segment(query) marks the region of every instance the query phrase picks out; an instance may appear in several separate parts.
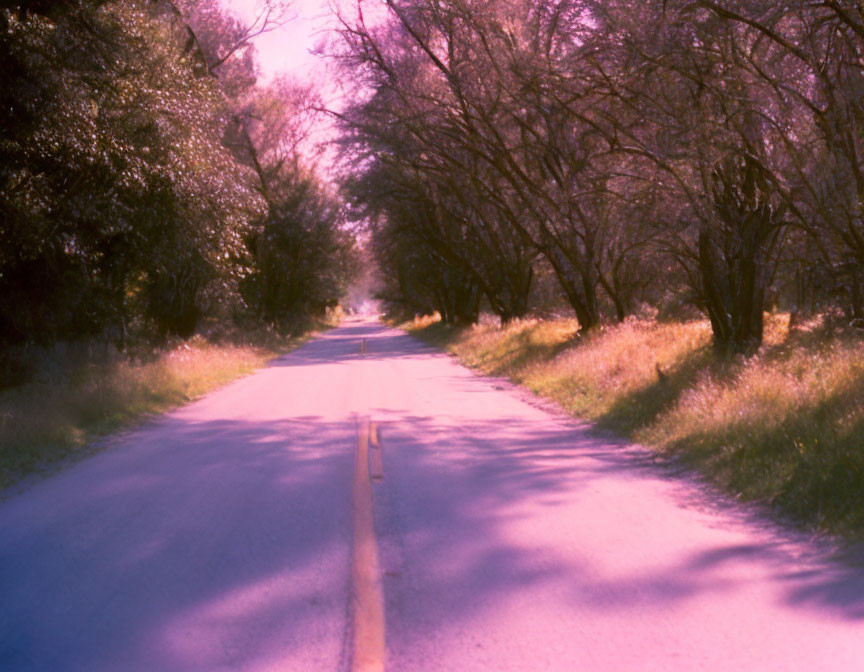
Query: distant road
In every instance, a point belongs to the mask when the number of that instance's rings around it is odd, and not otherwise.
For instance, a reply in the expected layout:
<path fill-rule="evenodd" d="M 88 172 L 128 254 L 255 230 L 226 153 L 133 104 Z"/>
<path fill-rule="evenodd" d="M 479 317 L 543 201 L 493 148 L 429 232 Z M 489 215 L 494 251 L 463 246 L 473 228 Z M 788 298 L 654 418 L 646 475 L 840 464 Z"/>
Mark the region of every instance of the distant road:
<path fill-rule="evenodd" d="M 690 477 L 653 464 L 646 451 L 592 435 L 578 424 L 540 409 L 508 386 L 476 376 L 411 338 L 374 322 L 353 321 L 324 335 L 258 372 L 116 440 L 105 451 L 0 503 L 0 670 L 91 671 L 257 670 L 528 671 L 848 671 L 864 669 L 864 570 L 826 560 L 815 545 L 776 530 L 752 514 L 702 491 Z"/>

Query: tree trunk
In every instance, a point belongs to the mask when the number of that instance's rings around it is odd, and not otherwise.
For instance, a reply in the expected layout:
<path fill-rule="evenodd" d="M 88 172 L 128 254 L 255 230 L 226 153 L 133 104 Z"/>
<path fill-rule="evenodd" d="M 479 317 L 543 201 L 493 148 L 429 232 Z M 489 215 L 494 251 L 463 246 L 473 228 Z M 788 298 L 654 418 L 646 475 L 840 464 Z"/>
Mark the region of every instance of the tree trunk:
<path fill-rule="evenodd" d="M 763 341 L 763 316 L 766 290 L 769 276 L 769 257 L 773 248 L 772 236 L 778 229 L 776 214 L 770 205 L 765 186 L 759 182 L 758 167 L 747 160 L 737 159 L 715 170 L 714 204 L 718 215 L 715 229 L 703 224 L 698 241 L 698 260 L 702 304 L 711 322 L 715 348 L 722 354 L 753 354 Z"/>
<path fill-rule="evenodd" d="M 596 283 L 585 273 L 574 273 L 574 265 L 564 258 L 560 250 L 547 249 L 542 252 L 550 263 L 568 302 L 576 314 L 581 329 L 587 332 L 594 329 L 599 325 L 600 319 L 597 298 Z"/>

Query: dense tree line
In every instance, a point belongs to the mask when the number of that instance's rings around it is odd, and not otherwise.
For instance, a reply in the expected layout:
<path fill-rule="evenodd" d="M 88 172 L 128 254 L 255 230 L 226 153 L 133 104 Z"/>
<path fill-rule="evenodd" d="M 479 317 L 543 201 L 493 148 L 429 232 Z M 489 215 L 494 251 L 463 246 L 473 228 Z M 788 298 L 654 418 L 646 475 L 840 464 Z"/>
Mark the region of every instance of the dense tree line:
<path fill-rule="evenodd" d="M 386 19 L 367 24 L 362 11 L 342 15 L 341 41 L 334 54 L 356 85 L 355 102 L 340 116 L 346 155 L 355 167 L 345 188 L 358 212 L 371 222 L 374 246 L 387 285 L 382 294 L 392 306 L 410 312 L 435 308 L 450 322 L 476 319 L 480 297 L 504 321 L 527 314 L 536 275 L 550 272 L 585 330 L 607 319 L 622 319 L 643 303 L 661 307 L 682 295 L 710 319 L 716 345 L 725 352 L 751 352 L 761 343 L 763 311 L 776 304 L 794 312 L 841 309 L 849 320 L 864 318 L 864 12 L 859 3 L 749 0 L 385 0 Z"/>
<path fill-rule="evenodd" d="M 129 337 L 152 339 L 193 334 L 205 318 L 269 323 L 288 328 L 298 318 L 322 311 L 339 300 L 352 273 L 352 242 L 344 230 L 343 208 L 305 155 L 301 139 L 308 122 L 311 93 L 284 82 L 259 87 L 251 38 L 279 21 L 279 8 L 273 4 L 257 25 L 247 26 L 220 11 L 215 2 L 155 0 L 71 0 L 67 2 L 4 2 L 0 11 L 0 343 L 99 337 L 123 346 Z"/>

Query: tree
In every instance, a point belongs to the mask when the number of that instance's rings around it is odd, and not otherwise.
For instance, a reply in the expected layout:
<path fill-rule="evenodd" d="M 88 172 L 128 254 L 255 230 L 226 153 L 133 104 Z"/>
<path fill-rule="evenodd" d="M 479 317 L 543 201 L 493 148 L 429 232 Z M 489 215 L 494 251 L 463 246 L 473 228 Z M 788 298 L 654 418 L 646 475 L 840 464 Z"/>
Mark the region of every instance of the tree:
<path fill-rule="evenodd" d="M 195 75 L 193 62 L 178 39 L 181 28 L 166 5 L 129 0 L 100 3 L 71 2 L 45 8 L 45 13 L 5 10 L 2 43 L 4 71 L 0 181 L 0 241 L 0 288 L 4 340 L 50 340 L 109 332 L 122 344 L 131 311 L 146 310 L 164 333 L 188 333 L 200 311 L 201 292 L 224 288 L 231 270 L 225 261 L 241 249 L 245 226 L 261 205 L 239 166 L 220 142 L 226 119 L 222 95 L 213 81 Z M 168 277 L 177 270 L 195 282 L 173 283 Z M 165 306 L 195 304 L 197 309 L 165 310 Z M 167 290 L 183 293 L 165 301 Z"/>
<path fill-rule="evenodd" d="M 266 202 L 267 212 L 255 220 L 246 241 L 247 253 L 241 261 L 245 266 L 242 293 L 245 301 L 262 320 L 286 329 L 306 316 L 323 314 L 326 308 L 335 306 L 344 295 L 357 271 L 357 258 L 353 240 L 346 226 L 343 207 L 336 192 L 315 172 L 314 160 L 310 159 L 307 140 L 314 124 L 313 109 L 318 98 L 312 89 L 286 80 L 278 80 L 266 88 L 258 88 L 235 118 L 235 154 L 255 169 L 255 186 Z"/>

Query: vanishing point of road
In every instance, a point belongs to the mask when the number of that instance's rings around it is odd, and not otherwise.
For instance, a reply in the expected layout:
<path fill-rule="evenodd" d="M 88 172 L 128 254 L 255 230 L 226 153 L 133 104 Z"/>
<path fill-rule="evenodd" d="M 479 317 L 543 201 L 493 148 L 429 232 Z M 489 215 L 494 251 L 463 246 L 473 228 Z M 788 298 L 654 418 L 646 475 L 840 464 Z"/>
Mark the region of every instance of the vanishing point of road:
<path fill-rule="evenodd" d="M 354 321 L 321 336 L 262 370 L 110 441 L 103 451 L 0 501 L 0 670 L 91 671 L 459 671 L 864 671 L 864 570 L 849 559 L 838 561 L 812 541 L 767 523 L 758 513 L 714 495 L 691 476 L 654 463 L 648 451 L 607 437 L 541 407 L 505 384 L 477 376 L 404 334 L 371 321 Z"/>

